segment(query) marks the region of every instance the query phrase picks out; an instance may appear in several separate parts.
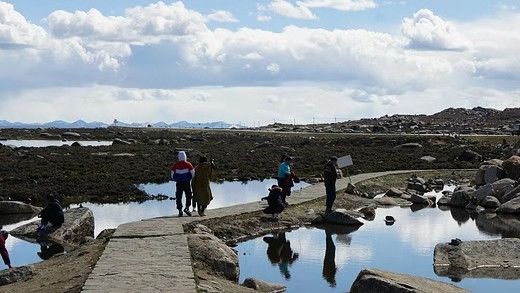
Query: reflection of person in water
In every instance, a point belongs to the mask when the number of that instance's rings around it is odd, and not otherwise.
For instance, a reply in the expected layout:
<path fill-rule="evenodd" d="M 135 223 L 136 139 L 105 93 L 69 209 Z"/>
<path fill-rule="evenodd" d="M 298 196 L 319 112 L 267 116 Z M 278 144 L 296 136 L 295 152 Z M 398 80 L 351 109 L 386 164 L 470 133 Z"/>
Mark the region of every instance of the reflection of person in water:
<path fill-rule="evenodd" d="M 291 275 L 289 271 L 289 266 L 299 258 L 299 254 L 294 252 L 293 251 L 290 245 L 290 241 L 286 240 L 285 232 L 277 234 L 272 235 L 274 236 L 264 237 L 263 239 L 268 245 L 267 253 L 268 257 L 272 264 L 278 264 L 281 274 L 288 280 L 290 279 Z"/>
<path fill-rule="evenodd" d="M 330 284 L 331 288 L 336 286 L 336 282 L 335 277 L 337 269 L 335 263 L 335 254 L 336 248 L 334 243 L 332 239 L 332 233 L 326 229 L 326 248 L 323 266 L 323 272 L 322 270 L 323 278 Z"/>
<path fill-rule="evenodd" d="M 48 242 L 44 240 L 38 240 L 39 245 L 40 243 L 40 248 L 41 252 L 37 252 L 37 254 L 41 259 L 46 260 L 57 254 L 65 252 L 64 251 L 64 249 L 62 245 L 52 242 Z"/>

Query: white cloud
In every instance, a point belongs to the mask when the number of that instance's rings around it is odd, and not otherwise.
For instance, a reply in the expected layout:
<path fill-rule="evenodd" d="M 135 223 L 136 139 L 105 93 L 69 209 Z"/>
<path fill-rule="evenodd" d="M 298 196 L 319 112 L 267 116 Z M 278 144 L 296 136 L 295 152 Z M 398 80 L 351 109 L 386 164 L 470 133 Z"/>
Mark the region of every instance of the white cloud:
<path fill-rule="evenodd" d="M 232 13 L 228 11 L 219 10 L 212 13 L 207 16 L 208 19 L 219 22 L 227 22 L 231 23 L 238 22 L 238 20 L 234 17 Z"/>
<path fill-rule="evenodd" d="M 463 35 L 459 34 L 454 25 L 433 14 L 433 12 L 427 9 L 422 9 L 415 13 L 412 19 L 406 18 L 403 21 L 401 29 L 403 35 L 410 39 L 410 47 L 417 49 L 448 50 L 464 50 L 469 48 L 471 44 L 466 39 Z"/>
<path fill-rule="evenodd" d="M 296 3 L 301 6 L 305 7 L 316 8 L 330 8 L 342 11 L 356 11 L 369 9 L 377 7 L 377 4 L 372 0 L 304 0 L 302 1 L 297 1 Z"/>
<path fill-rule="evenodd" d="M 262 15 L 258 15 L 256 19 L 257 19 L 257 21 L 263 22 L 267 22 L 271 20 L 272 18 L 270 16 Z"/>
<path fill-rule="evenodd" d="M 297 6 L 295 6 L 291 3 L 287 1 L 283 0 L 275 0 L 267 5 L 268 9 L 276 13 L 289 18 L 299 19 L 306 20 L 315 20 L 319 18 L 314 14 L 305 6 L 301 5 L 297 3 Z"/>

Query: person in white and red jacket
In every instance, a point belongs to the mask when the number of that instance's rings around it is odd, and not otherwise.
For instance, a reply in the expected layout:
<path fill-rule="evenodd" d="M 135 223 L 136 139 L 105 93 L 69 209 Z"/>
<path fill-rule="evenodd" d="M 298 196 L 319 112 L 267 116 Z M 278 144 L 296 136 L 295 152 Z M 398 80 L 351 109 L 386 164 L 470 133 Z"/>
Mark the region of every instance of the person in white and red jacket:
<path fill-rule="evenodd" d="M 0 232 L 0 253 L 5 264 L 10 268 L 12 268 L 9 256 L 5 243 L 8 237 L 8 232 L 3 230 L 1 231 Z"/>
<path fill-rule="evenodd" d="M 195 174 L 195 170 L 192 164 L 187 161 L 187 157 L 185 151 L 179 151 L 178 156 L 178 161 L 171 168 L 171 177 L 176 183 L 176 190 L 175 194 L 176 198 L 176 205 L 179 212 L 179 217 L 183 217 L 183 211 L 190 217 L 191 215 L 189 209 L 192 199 L 192 192 L 190 183 Z M 186 195 L 185 206 L 184 210 L 183 210 L 182 199 L 182 195 L 184 192 Z"/>

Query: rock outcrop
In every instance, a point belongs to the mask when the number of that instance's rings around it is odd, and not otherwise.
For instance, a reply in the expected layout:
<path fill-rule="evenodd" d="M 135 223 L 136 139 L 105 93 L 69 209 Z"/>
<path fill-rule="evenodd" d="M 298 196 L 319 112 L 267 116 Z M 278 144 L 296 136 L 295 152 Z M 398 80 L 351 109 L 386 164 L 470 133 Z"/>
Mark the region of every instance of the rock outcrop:
<path fill-rule="evenodd" d="M 503 164 L 503 168 L 505 172 L 508 177 L 515 180 L 520 179 L 520 156 L 511 156 L 511 157 L 504 161 Z"/>
<path fill-rule="evenodd" d="M 505 239 L 481 241 L 464 241 L 457 245 L 452 245 L 448 243 L 436 244 L 434 252 L 434 270 L 437 275 L 444 276 L 456 277 L 461 279 L 465 277 L 480 278 L 511 279 L 520 279 L 520 239 L 516 238 L 503 238 Z"/>
<path fill-rule="evenodd" d="M 64 212 L 65 220 L 64 224 L 59 227 L 49 227 L 45 234 L 50 239 L 62 244 L 74 247 L 78 246 L 83 242 L 86 237 L 94 237 L 94 219 L 92 211 L 87 208 L 73 208 Z M 42 236 L 37 233 L 37 227 L 40 222 L 38 220 L 19 227 L 10 231 L 10 234 L 33 242 Z"/>
<path fill-rule="evenodd" d="M 0 215 L 13 214 L 32 214 L 40 212 L 43 208 L 33 206 L 22 202 L 16 201 L 0 201 Z"/>
<path fill-rule="evenodd" d="M 257 279 L 249 277 L 250 278 L 246 278 L 242 284 L 242 286 L 248 287 L 260 292 L 283 292 L 288 288 L 285 286 L 280 284 L 274 283 L 268 283 L 264 281 Z"/>
<path fill-rule="evenodd" d="M 429 292 L 433 293 L 442 292 L 448 293 L 463 292 L 470 292 L 466 290 L 450 284 L 432 280 L 427 278 L 395 273 L 376 269 L 364 269 L 359 273 L 350 290 L 350 293 L 363 293 L 367 292 L 390 293 L 403 293 L 418 292 L 425 293 Z"/>
<path fill-rule="evenodd" d="M 516 197 L 516 198 L 502 204 L 497 210 L 497 212 L 501 213 L 512 214 L 520 214 L 520 197 Z"/>
<path fill-rule="evenodd" d="M 24 281 L 31 279 L 33 275 L 33 267 L 31 266 L 23 266 L 19 267 L 15 267 L 11 269 L 7 270 L 4 270 L 0 271 L 0 286 L 6 285 L 17 282 Z"/>
<path fill-rule="evenodd" d="M 238 257 L 235 252 L 217 237 L 208 233 L 203 233 L 201 234 L 190 234 L 188 237 L 188 241 L 191 251 L 197 251 L 196 255 L 192 253 L 193 261 L 203 263 L 211 268 L 212 271 L 223 276 L 229 280 L 238 281 L 239 275 L 239 268 Z"/>

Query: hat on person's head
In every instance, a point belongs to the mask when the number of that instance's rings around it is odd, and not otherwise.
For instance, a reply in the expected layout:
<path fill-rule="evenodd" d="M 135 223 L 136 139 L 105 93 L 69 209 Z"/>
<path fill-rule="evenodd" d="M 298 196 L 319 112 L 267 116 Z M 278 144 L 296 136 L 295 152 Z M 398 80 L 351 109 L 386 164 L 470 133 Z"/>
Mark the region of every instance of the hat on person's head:
<path fill-rule="evenodd" d="M 8 233 L 7 231 L 3 230 L 1 230 L 0 233 L 3 237 L 5 241 L 7 239 L 9 234 Z"/>
<path fill-rule="evenodd" d="M 46 195 L 46 199 L 49 201 L 55 200 L 57 198 L 54 196 L 55 195 L 51 193 Z"/>
<path fill-rule="evenodd" d="M 338 157 L 336 156 L 332 156 L 328 159 L 330 160 L 337 161 L 338 159 Z"/>
<path fill-rule="evenodd" d="M 292 160 L 294 159 L 290 156 L 286 156 L 285 159 L 286 160 Z"/>
<path fill-rule="evenodd" d="M 178 154 L 178 159 L 179 161 L 183 161 L 187 160 L 187 156 L 185 152 L 186 151 L 179 151 Z"/>

